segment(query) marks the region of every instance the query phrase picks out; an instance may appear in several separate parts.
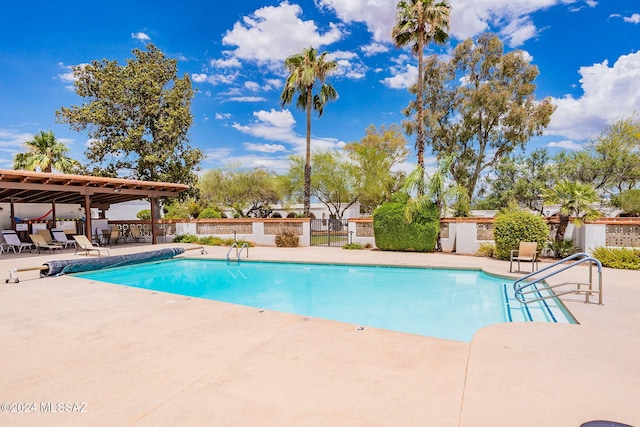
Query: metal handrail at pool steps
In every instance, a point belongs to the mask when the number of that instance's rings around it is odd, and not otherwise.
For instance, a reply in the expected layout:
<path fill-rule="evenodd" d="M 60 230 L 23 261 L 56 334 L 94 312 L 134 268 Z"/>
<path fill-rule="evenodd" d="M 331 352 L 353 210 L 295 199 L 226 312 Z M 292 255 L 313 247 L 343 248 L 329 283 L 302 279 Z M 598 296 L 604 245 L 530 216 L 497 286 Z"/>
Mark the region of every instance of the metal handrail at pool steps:
<path fill-rule="evenodd" d="M 585 303 L 589 303 L 591 294 L 598 294 L 598 305 L 603 305 L 602 288 L 602 265 L 600 261 L 583 252 L 574 254 L 527 275 L 515 281 L 513 285 L 515 299 L 523 304 L 528 304 L 569 294 L 585 294 Z M 548 285 L 545 280 L 567 270 L 588 263 L 588 282 L 570 281 L 552 285 Z M 597 288 L 594 288 L 593 277 L 593 268 L 594 264 L 597 268 Z"/>

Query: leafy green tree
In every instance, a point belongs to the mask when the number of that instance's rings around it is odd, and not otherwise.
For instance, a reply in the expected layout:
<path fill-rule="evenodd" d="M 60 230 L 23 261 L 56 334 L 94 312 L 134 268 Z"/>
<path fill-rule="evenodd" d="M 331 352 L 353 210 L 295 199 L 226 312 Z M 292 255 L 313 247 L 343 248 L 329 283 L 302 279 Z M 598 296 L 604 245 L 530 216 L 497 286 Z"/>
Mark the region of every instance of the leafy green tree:
<path fill-rule="evenodd" d="M 318 55 L 314 48 L 310 47 L 297 54 L 288 57 L 283 65 L 289 74 L 286 80 L 284 88 L 280 98 L 282 106 L 290 104 L 297 92 L 296 107 L 306 111 L 306 143 L 304 177 L 304 217 L 310 217 L 311 177 L 311 113 L 312 109 L 318 112 L 318 117 L 322 116 L 326 103 L 333 100 L 337 99 L 338 95 L 334 87 L 326 82 L 328 75 L 337 68 L 337 61 L 326 61 L 326 51 Z M 314 94 L 314 87 L 317 88 Z"/>
<path fill-rule="evenodd" d="M 589 206 L 599 200 L 596 190 L 589 185 L 573 181 L 561 180 L 552 187 L 545 190 L 542 194 L 545 203 L 550 204 L 556 204 L 560 205 L 560 219 L 555 238 L 556 242 L 562 241 L 572 215 L 574 218 L 574 223 L 577 227 L 582 224 L 584 220 L 597 219 L 601 213 Z"/>
<path fill-rule="evenodd" d="M 76 131 L 87 131 L 92 141 L 86 153 L 94 174 L 108 176 L 124 175 L 135 179 L 190 184 L 196 183 L 197 177 L 195 173 L 203 156 L 202 151 L 189 147 L 187 134 L 193 120 L 190 108 L 194 93 L 189 75 L 177 78 L 177 61 L 168 58 L 152 44 L 148 44 L 145 51 L 133 50 L 134 58 L 127 60 L 124 66 L 110 60 L 93 61 L 89 64 L 74 67 L 76 93 L 87 102 L 79 106 L 63 107 L 56 112 L 58 122 L 67 123 Z"/>
<path fill-rule="evenodd" d="M 454 155 L 451 173 L 457 184 L 467 189 L 469 200 L 473 197 L 482 174 L 495 166 L 499 160 L 517 148 L 524 148 L 528 140 L 535 135 L 540 135 L 549 122 L 555 108 L 549 99 L 537 101 L 534 94 L 535 86 L 534 81 L 538 74 L 538 68 L 529 63 L 522 51 L 512 51 L 505 54 L 502 43 L 496 35 L 482 34 L 475 43 L 471 38 L 457 45 L 449 60 L 441 62 L 434 58 L 426 62 L 425 81 L 430 83 L 424 106 L 425 124 L 429 126 L 428 132 L 432 149 L 438 159 Z M 409 110 L 417 108 L 414 104 Z"/>
<path fill-rule="evenodd" d="M 626 190 L 621 193 L 613 199 L 613 205 L 619 207 L 622 209 L 628 214 L 632 216 L 640 216 L 640 189 L 629 189 L 631 190 Z"/>
<path fill-rule="evenodd" d="M 359 167 L 347 159 L 344 153 L 337 151 L 319 151 L 313 153 L 312 158 L 314 169 L 311 179 L 311 195 L 316 198 L 327 207 L 332 217 L 342 218 L 345 211 L 358 201 L 363 191 L 363 184 Z M 300 179 L 303 175 L 304 159 L 299 155 L 291 155 L 290 160 L 290 167 L 288 173 L 289 182 L 298 184 L 292 184 L 291 188 L 300 187 Z"/>
<path fill-rule="evenodd" d="M 201 199 L 206 206 L 213 207 L 223 206 L 232 209 L 235 217 L 253 217 L 266 218 L 272 213 L 271 206 L 282 198 L 277 179 L 274 174 L 266 170 L 258 168 L 249 170 L 243 170 L 234 168 L 214 169 L 204 173 L 197 185 L 200 193 Z"/>
<path fill-rule="evenodd" d="M 561 174 L 568 179 L 592 185 L 595 189 L 604 194 L 615 195 L 619 194 L 625 190 L 637 188 L 640 183 L 640 119 L 635 116 L 615 121 L 607 126 L 599 136 L 588 142 L 584 149 L 576 152 L 562 152 L 557 155 L 555 161 Z"/>
<path fill-rule="evenodd" d="M 366 129 L 365 135 L 360 141 L 347 144 L 344 148 L 349 158 L 358 165 L 359 178 L 362 185 L 361 195 L 359 199 L 361 206 L 361 212 L 371 214 L 376 207 L 390 200 L 391 195 L 398 190 L 404 178 L 404 173 L 400 171 L 393 171 L 394 167 L 406 160 L 408 153 L 406 146 L 407 141 L 398 125 L 392 125 L 387 128 L 383 125 L 378 129 L 372 125 Z"/>
<path fill-rule="evenodd" d="M 397 16 L 396 23 L 392 30 L 392 37 L 397 48 L 410 45 L 412 52 L 418 57 L 418 77 L 416 85 L 416 114 L 414 123 L 407 125 L 407 129 L 411 132 L 415 129 L 416 135 L 416 148 L 418 160 L 418 166 L 423 174 L 425 169 L 424 160 L 424 153 L 425 139 L 423 109 L 424 105 L 424 49 L 429 43 L 433 42 L 444 45 L 448 38 L 447 32 L 449 28 L 450 6 L 446 0 L 439 1 L 429 0 L 401 0 L 397 5 Z M 423 188 L 419 188 L 419 195 L 424 194 Z"/>
<path fill-rule="evenodd" d="M 74 173 L 80 165 L 79 162 L 67 156 L 70 150 L 65 144 L 57 140 L 53 132 L 49 131 L 41 131 L 30 140 L 25 141 L 26 152 L 16 154 L 14 158 L 14 169 L 31 171 L 52 172 L 54 169 L 63 173 Z"/>
<path fill-rule="evenodd" d="M 482 200 L 476 202 L 475 209 L 499 209 L 508 207 L 511 202 L 515 202 L 521 207 L 536 211 L 542 210 L 541 199 L 543 190 L 547 188 L 555 182 L 557 178 L 556 167 L 546 149 L 542 148 L 534 151 L 526 155 L 506 156 L 499 160 L 491 173 L 486 176 L 481 184 L 480 194 L 486 193 L 486 197 Z"/>

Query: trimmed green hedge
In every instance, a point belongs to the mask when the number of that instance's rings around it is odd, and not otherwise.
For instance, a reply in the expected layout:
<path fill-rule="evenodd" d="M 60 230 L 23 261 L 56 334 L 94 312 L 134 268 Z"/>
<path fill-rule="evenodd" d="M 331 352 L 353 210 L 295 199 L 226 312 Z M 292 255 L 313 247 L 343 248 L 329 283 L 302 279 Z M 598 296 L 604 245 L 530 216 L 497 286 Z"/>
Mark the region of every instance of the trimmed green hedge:
<path fill-rule="evenodd" d="M 404 213 L 406 204 L 402 203 L 386 203 L 377 208 L 373 215 L 373 223 L 375 242 L 376 246 L 382 250 L 405 251 L 431 252 L 435 251 L 436 239 L 439 229 L 439 219 L 436 207 L 432 205 L 417 215 L 411 225 L 406 222 Z"/>
<path fill-rule="evenodd" d="M 635 270 L 640 269 L 640 248 L 611 248 L 599 247 L 594 249 L 592 255 L 601 262 L 603 266 L 619 269 L 628 269 Z"/>
<path fill-rule="evenodd" d="M 549 237 L 549 229 L 547 224 L 544 219 L 537 215 L 526 211 L 511 211 L 497 216 L 494 223 L 494 228 L 495 254 L 496 258 L 509 260 L 510 256 L 510 250 L 518 250 L 520 242 L 538 242 L 538 254 L 544 248 Z"/>

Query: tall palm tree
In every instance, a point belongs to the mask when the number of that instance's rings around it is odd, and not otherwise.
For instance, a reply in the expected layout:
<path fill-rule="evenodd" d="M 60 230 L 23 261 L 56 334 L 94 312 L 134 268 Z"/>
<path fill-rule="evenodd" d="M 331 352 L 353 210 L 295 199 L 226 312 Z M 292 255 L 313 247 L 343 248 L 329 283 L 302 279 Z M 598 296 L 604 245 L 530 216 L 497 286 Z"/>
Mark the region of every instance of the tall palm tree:
<path fill-rule="evenodd" d="M 590 204 L 597 202 L 599 199 L 597 194 L 593 187 L 589 185 L 574 181 L 562 180 L 557 183 L 554 187 L 546 189 L 542 194 L 544 202 L 550 204 L 560 204 L 560 210 L 559 212 L 560 218 L 555 237 L 556 242 L 562 241 L 571 216 L 573 216 L 575 225 L 580 226 L 584 220 L 596 219 L 600 216 L 600 212 L 590 207 Z"/>
<path fill-rule="evenodd" d="M 392 37 L 397 48 L 410 45 L 413 53 L 417 55 L 418 61 L 418 78 L 416 88 L 416 121 L 415 125 L 416 133 L 416 148 L 418 160 L 418 166 L 424 175 L 424 155 L 425 135 L 423 114 L 424 104 L 424 78 L 423 49 L 431 42 L 444 45 L 448 38 L 450 7 L 447 0 L 436 1 L 432 0 L 401 0 L 397 5 L 398 12 L 396 24 L 392 30 Z M 420 195 L 424 195 L 424 187 L 420 186 L 418 190 Z"/>
<path fill-rule="evenodd" d="M 79 162 L 67 156 L 69 149 L 65 144 L 57 140 L 53 132 L 49 131 L 40 131 L 40 134 L 34 135 L 32 140 L 25 141 L 26 152 L 16 154 L 14 158 L 14 169 L 33 171 L 50 172 L 54 169 L 64 173 L 71 173 L 79 164 Z"/>
<path fill-rule="evenodd" d="M 304 177 L 304 217 L 310 217 L 311 169 L 311 110 L 317 110 L 319 118 L 322 115 L 325 103 L 337 99 L 337 92 L 326 80 L 329 74 L 337 68 L 337 61 L 326 61 L 326 52 L 319 54 L 314 48 L 310 47 L 297 54 L 291 56 L 286 59 L 284 65 L 289 74 L 280 98 L 283 106 L 291 103 L 295 94 L 299 93 L 295 106 L 306 111 L 306 147 Z M 321 86 L 314 94 L 316 82 Z"/>

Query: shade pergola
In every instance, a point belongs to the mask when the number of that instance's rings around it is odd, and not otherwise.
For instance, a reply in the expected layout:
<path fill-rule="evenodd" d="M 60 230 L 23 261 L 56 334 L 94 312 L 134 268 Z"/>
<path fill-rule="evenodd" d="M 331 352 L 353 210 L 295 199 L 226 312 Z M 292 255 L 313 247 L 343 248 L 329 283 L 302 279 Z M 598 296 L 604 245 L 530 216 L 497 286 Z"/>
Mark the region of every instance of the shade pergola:
<path fill-rule="evenodd" d="M 189 185 L 169 183 L 132 180 L 119 178 L 111 178 L 77 175 L 47 173 L 0 169 L 0 202 L 10 203 L 12 228 L 15 228 L 14 220 L 14 203 L 52 203 L 55 218 L 55 203 L 78 204 L 83 206 L 86 213 L 86 233 L 88 238 L 92 239 L 91 214 L 91 208 L 96 208 L 104 211 L 112 204 L 147 198 L 151 200 L 152 223 L 152 243 L 156 244 L 156 223 L 159 216 L 155 208 L 155 199 L 162 197 L 174 197 L 188 189 Z"/>

